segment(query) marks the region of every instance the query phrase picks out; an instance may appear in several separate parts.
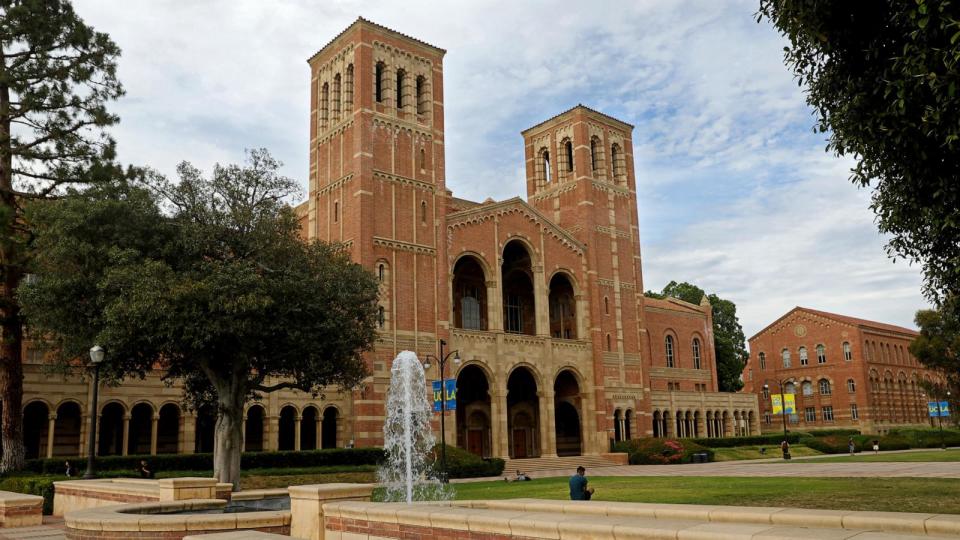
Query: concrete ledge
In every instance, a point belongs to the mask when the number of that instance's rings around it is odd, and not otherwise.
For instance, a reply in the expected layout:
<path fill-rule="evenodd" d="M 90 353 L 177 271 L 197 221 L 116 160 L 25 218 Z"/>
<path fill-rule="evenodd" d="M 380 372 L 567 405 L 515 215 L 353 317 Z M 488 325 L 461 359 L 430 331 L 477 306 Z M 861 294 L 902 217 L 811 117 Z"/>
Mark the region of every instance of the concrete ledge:
<path fill-rule="evenodd" d="M 311 540 L 324 540 L 323 530 L 324 518 L 329 504 L 344 501 L 369 501 L 375 485 L 370 484 L 331 483 L 310 485 L 292 486 L 288 488 L 290 499 L 290 514 L 292 518 L 290 524 L 290 535 L 294 537 Z M 361 519 L 366 520 L 366 510 L 357 509 L 347 510 L 357 512 L 359 517 L 349 519 Z"/>
<path fill-rule="evenodd" d="M 0 491 L 0 528 L 27 527 L 41 525 L 42 519 L 43 497 L 6 491 Z"/>
<path fill-rule="evenodd" d="M 258 531 L 237 531 L 232 532 L 185 536 L 182 540 L 291 540 L 289 536 L 275 534 Z"/>

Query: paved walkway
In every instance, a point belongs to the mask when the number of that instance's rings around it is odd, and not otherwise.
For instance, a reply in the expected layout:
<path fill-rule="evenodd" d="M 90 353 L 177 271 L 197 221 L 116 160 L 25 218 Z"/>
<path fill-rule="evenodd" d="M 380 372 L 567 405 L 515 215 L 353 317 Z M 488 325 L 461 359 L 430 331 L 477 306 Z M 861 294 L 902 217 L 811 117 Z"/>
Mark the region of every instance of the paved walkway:
<path fill-rule="evenodd" d="M 28 527 L 5 529 L 0 529 L 0 540 L 65 540 L 63 519 L 51 516 L 44 516 L 43 521 L 43 525 L 34 527 Z"/>

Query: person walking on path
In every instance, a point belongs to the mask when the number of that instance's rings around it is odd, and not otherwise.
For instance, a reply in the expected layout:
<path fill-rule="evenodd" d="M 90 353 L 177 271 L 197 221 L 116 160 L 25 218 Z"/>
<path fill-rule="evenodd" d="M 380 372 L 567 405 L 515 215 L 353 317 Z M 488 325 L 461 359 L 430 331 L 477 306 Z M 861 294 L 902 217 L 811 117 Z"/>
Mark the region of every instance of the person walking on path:
<path fill-rule="evenodd" d="M 791 459 L 790 451 L 789 450 L 790 446 L 787 440 L 785 438 L 781 444 L 781 448 L 783 459 L 787 460 Z"/>
<path fill-rule="evenodd" d="M 872 448 L 875 454 L 878 454 L 879 450 L 879 440 L 875 439 L 873 442 Z"/>
<path fill-rule="evenodd" d="M 585 476 L 585 468 L 582 466 L 578 466 L 576 470 L 576 474 L 571 477 L 569 481 L 570 495 L 570 500 L 590 500 L 594 492 L 593 488 L 588 488 L 588 481 Z"/>
<path fill-rule="evenodd" d="M 855 443 L 853 437 L 848 438 L 848 447 L 849 453 L 852 457 L 855 453 Z"/>

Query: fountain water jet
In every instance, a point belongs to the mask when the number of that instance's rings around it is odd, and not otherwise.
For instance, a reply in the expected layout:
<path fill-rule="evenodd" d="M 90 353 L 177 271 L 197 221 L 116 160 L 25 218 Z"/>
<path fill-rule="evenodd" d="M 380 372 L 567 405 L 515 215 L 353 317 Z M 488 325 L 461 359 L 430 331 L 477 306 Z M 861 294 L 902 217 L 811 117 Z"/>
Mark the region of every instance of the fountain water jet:
<path fill-rule="evenodd" d="M 391 370 L 391 381 L 386 400 L 386 417 L 384 425 L 384 448 L 386 452 L 386 461 L 378 471 L 379 481 L 385 489 L 384 501 L 405 501 L 442 500 L 450 498 L 450 491 L 434 476 L 433 449 L 435 442 L 431 425 L 433 412 L 428 397 L 423 367 L 414 352 L 403 351 L 394 360 Z"/>

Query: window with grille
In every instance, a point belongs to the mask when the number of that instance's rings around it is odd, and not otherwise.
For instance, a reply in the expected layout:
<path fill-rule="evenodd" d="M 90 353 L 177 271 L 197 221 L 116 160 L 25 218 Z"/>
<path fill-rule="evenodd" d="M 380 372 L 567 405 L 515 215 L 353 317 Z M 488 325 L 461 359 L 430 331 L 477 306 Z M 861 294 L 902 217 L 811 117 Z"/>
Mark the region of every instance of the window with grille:
<path fill-rule="evenodd" d="M 834 415 L 832 406 L 823 406 L 822 409 L 822 416 L 824 421 L 830 421 L 830 422 L 834 421 Z"/>
<path fill-rule="evenodd" d="M 806 407 L 805 410 L 805 422 L 816 422 L 816 412 L 814 407 Z"/>
<path fill-rule="evenodd" d="M 847 384 L 848 392 L 851 393 L 855 393 L 856 391 L 856 384 L 854 379 L 848 379 Z"/>
<path fill-rule="evenodd" d="M 820 394 L 824 395 L 828 395 L 832 394 L 830 382 L 824 378 L 819 381 L 819 388 Z"/>
<path fill-rule="evenodd" d="M 477 298 L 473 296 L 466 296 L 461 298 L 461 306 L 462 328 L 467 329 L 482 329 L 480 308 L 480 304 Z"/>
<path fill-rule="evenodd" d="M 760 352 L 758 356 L 760 369 L 765 371 L 766 367 L 766 361 L 765 354 L 764 352 Z"/>
<path fill-rule="evenodd" d="M 698 338 L 694 338 L 692 343 L 692 347 L 694 364 L 694 369 L 701 369 L 701 353 L 700 342 Z"/>
<path fill-rule="evenodd" d="M 507 295 L 506 302 L 506 312 L 505 331 L 515 333 L 523 333 L 523 320 L 522 322 L 523 308 L 520 297 L 516 295 Z"/>
<path fill-rule="evenodd" d="M 858 412 L 858 408 L 856 404 L 852 404 L 850 405 L 851 415 L 851 419 L 854 420 L 858 420 L 859 417 Z"/>
<path fill-rule="evenodd" d="M 825 364 L 826 362 L 825 349 L 824 345 L 820 344 L 822 345 L 817 345 L 816 349 L 817 355 L 818 364 Z"/>
<path fill-rule="evenodd" d="M 665 344 L 666 366 L 669 367 L 675 367 L 674 356 L 674 342 L 672 336 L 669 335 L 665 337 Z"/>
<path fill-rule="evenodd" d="M 852 361 L 852 350 L 851 346 L 849 342 L 844 342 L 842 346 L 843 347 L 844 361 Z"/>
<path fill-rule="evenodd" d="M 791 368 L 791 355 L 789 349 L 782 349 L 782 362 L 784 368 Z"/>
<path fill-rule="evenodd" d="M 808 356 L 806 347 L 800 347 L 799 350 L 800 366 L 804 366 L 808 365 Z"/>

